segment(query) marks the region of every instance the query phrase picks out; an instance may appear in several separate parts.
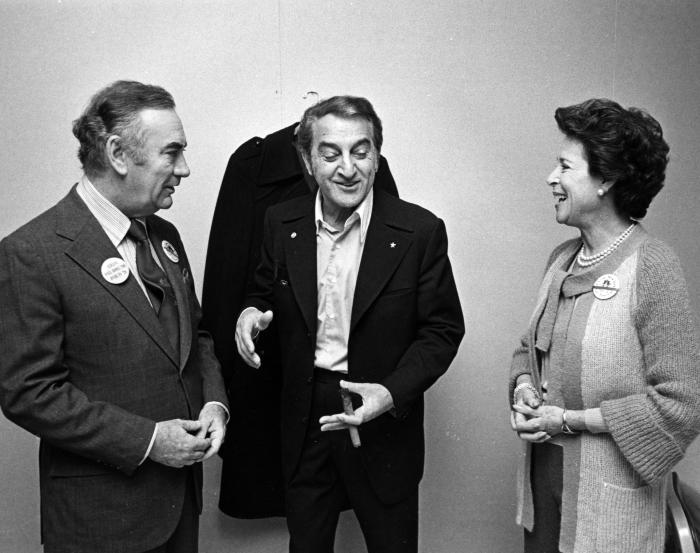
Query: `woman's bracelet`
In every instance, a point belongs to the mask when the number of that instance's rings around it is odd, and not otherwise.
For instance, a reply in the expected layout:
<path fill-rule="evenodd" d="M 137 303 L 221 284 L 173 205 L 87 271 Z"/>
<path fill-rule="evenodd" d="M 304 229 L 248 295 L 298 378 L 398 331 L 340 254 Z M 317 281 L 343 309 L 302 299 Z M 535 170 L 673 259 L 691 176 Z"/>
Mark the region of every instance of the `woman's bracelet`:
<path fill-rule="evenodd" d="M 580 432 L 572 429 L 569 425 L 566 418 L 567 411 L 565 408 L 562 413 L 562 419 L 561 432 L 565 434 L 571 435 L 575 435 L 580 433 Z"/>
<path fill-rule="evenodd" d="M 522 382 L 516 386 L 513 392 L 513 404 L 517 403 L 517 396 L 520 391 L 524 389 L 529 389 L 535 394 L 538 399 L 541 399 L 538 390 L 529 382 Z"/>

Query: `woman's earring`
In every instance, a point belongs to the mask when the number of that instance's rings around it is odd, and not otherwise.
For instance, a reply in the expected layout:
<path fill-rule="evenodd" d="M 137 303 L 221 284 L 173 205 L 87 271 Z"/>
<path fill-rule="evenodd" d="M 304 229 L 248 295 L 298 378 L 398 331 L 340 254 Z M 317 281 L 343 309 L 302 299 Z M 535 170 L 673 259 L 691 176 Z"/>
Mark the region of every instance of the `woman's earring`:
<path fill-rule="evenodd" d="M 597 195 L 602 198 L 605 194 L 605 190 L 603 188 L 599 188 L 597 191 Z"/>

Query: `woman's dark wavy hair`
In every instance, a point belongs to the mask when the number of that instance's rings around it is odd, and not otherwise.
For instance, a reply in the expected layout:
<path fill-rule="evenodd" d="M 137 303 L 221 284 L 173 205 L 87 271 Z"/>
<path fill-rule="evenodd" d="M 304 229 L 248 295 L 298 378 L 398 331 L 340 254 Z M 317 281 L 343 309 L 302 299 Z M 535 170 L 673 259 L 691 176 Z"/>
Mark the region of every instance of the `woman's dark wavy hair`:
<path fill-rule="evenodd" d="M 125 147 L 136 163 L 143 163 L 142 154 L 143 139 L 138 113 L 144 109 L 175 109 L 175 102 L 169 92 L 159 86 L 149 85 L 134 81 L 119 80 L 97 92 L 91 99 L 83 114 L 73 122 L 73 133 L 80 143 L 78 155 L 86 174 L 103 174 L 107 169 L 105 150 L 106 142 L 111 135 L 119 135 L 122 139 Z"/>
<path fill-rule="evenodd" d="M 364 119 L 372 124 L 373 141 L 378 153 L 382 150 L 383 134 L 382 124 L 373 107 L 367 98 L 351 96 L 336 96 L 323 100 L 315 105 L 308 108 L 303 114 L 298 131 L 297 146 L 303 154 L 310 155 L 313 135 L 312 123 L 329 114 L 342 118 L 353 119 L 357 118 Z"/>
<path fill-rule="evenodd" d="M 635 219 L 643 219 L 652 200 L 663 186 L 670 148 L 664 139 L 661 125 L 644 110 L 633 107 L 626 109 L 615 102 L 607 99 L 590 99 L 579 104 L 556 109 L 555 118 L 559 128 L 567 137 L 581 143 L 587 159 L 591 176 L 614 182 L 612 189 L 613 199 L 619 212 Z"/>

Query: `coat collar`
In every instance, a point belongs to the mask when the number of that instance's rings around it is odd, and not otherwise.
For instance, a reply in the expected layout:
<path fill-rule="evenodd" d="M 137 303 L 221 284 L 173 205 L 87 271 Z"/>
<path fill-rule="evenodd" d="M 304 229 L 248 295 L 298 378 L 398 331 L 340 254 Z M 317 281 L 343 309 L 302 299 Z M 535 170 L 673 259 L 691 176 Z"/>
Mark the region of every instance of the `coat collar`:
<path fill-rule="evenodd" d="M 131 275 L 123 284 L 110 284 L 102 275 L 102 264 L 108 259 L 121 256 L 74 188 L 69 193 L 58 205 L 58 214 L 55 233 L 69 240 L 65 253 L 69 257 L 91 276 L 128 311 L 135 321 L 158 345 L 177 366 L 177 361 L 167 336 L 155 313 L 135 279 Z M 187 301 L 182 301 L 182 290 L 178 298 L 178 309 L 187 310 Z M 180 312 L 180 320 L 182 325 L 183 312 Z M 181 336 L 186 328 L 181 326 Z"/>
<path fill-rule="evenodd" d="M 262 185 L 267 185 L 279 181 L 303 176 L 302 169 L 295 146 L 295 137 L 294 132 L 297 122 L 287 127 L 266 136 L 262 143 L 262 162 L 258 182 Z"/>

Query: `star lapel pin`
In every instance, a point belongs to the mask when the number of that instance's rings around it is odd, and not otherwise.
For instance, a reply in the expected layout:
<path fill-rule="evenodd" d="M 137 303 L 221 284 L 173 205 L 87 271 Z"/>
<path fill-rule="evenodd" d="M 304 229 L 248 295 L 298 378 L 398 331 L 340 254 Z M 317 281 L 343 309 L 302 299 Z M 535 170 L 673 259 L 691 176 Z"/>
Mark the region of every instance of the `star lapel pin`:
<path fill-rule="evenodd" d="M 396 247 L 397 244 L 394 242 L 392 242 L 388 245 L 390 245 L 390 249 L 391 247 L 392 249 Z"/>

